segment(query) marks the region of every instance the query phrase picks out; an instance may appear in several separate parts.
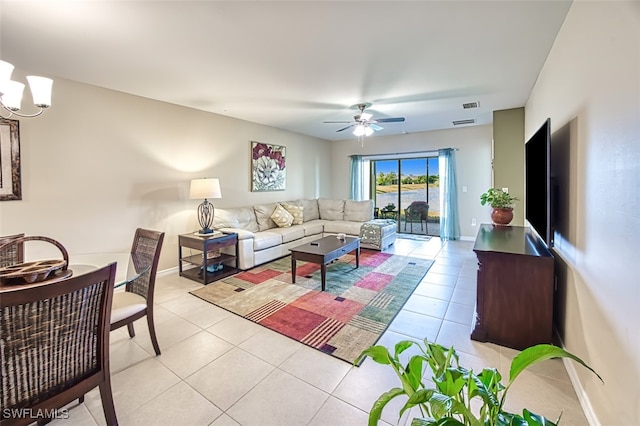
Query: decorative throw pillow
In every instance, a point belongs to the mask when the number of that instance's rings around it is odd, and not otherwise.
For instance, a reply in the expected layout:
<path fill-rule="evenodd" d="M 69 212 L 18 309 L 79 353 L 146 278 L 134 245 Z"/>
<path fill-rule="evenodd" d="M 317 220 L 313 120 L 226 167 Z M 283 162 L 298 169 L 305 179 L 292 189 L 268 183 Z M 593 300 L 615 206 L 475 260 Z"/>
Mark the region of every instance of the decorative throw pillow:
<path fill-rule="evenodd" d="M 278 227 L 290 227 L 292 224 L 294 219 L 292 215 L 282 206 L 278 205 L 270 217 L 275 222 Z"/>
<path fill-rule="evenodd" d="M 293 217 L 293 220 L 292 225 L 298 225 L 303 223 L 303 217 L 304 208 L 301 206 L 299 206 L 287 203 L 284 203 L 283 206 Z"/>

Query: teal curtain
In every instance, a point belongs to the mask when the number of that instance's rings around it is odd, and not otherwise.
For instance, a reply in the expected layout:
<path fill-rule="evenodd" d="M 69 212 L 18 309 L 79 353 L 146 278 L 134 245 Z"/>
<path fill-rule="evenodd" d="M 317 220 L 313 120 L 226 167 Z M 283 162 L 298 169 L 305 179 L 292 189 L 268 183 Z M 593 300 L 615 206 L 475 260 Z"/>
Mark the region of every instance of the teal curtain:
<path fill-rule="evenodd" d="M 441 207 L 440 210 L 441 214 L 440 219 L 440 235 L 441 239 L 452 240 L 456 240 L 460 238 L 460 233 L 459 218 L 457 196 L 457 185 L 455 159 L 455 150 L 451 148 L 438 150 L 439 158 L 440 190 Z"/>
<path fill-rule="evenodd" d="M 358 155 L 352 155 L 351 158 L 351 180 L 350 195 L 350 199 L 357 200 L 364 200 L 364 194 L 363 181 L 364 177 L 363 162 L 362 156 Z"/>

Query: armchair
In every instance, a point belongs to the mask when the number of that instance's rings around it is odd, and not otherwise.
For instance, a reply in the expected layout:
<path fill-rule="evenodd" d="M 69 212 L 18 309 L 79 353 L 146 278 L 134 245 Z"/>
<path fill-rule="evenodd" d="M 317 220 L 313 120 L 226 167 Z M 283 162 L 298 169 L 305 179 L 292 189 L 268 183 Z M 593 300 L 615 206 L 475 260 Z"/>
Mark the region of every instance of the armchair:
<path fill-rule="evenodd" d="M 424 230 L 422 221 L 424 221 L 424 226 L 427 227 L 428 211 L 429 206 L 426 201 L 413 201 L 405 210 L 405 217 L 404 230 L 406 233 L 407 223 L 410 223 L 411 232 L 413 232 L 413 222 L 420 222 L 421 231 Z"/>

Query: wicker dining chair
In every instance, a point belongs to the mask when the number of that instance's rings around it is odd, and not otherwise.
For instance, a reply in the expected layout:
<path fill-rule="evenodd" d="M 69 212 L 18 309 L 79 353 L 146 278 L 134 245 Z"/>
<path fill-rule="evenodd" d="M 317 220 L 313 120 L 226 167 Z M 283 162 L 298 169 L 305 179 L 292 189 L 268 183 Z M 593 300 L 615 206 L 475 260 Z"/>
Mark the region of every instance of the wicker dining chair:
<path fill-rule="evenodd" d="M 16 264 L 24 262 L 24 243 L 19 243 L 8 247 L 6 249 L 0 250 L 0 267 L 10 266 Z M 12 240 L 24 237 L 24 234 L 15 234 L 17 235 L 4 236 L 0 236 L 0 246 L 4 245 Z"/>
<path fill-rule="evenodd" d="M 158 263 L 164 237 L 164 232 L 155 231 L 138 228 L 135 234 L 131 251 L 136 261 L 145 263 L 152 266 L 139 277 L 127 284 L 124 292 L 115 292 L 111 318 L 111 331 L 126 325 L 131 338 L 135 336 L 133 322 L 146 316 L 151 340 L 156 356 L 161 354 L 155 331 L 153 309 L 154 289 Z"/>
<path fill-rule="evenodd" d="M 65 279 L 3 288 L 0 297 L 0 350 L 2 378 L 0 425 L 24 425 L 36 422 L 40 424 L 49 422 L 55 418 L 65 418 L 68 413 L 61 408 L 98 386 L 100 392 L 107 425 L 118 425 L 111 388 L 109 362 L 109 322 L 116 267 L 114 263 L 94 271 Z"/>

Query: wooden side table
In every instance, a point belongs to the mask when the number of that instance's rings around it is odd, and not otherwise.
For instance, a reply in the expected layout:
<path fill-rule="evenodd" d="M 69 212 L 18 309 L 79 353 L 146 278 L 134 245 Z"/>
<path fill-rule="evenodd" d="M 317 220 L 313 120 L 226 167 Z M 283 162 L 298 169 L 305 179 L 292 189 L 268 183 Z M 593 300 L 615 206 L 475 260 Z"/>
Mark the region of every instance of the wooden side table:
<path fill-rule="evenodd" d="M 183 234 L 178 236 L 179 240 L 179 275 L 199 282 L 205 285 L 232 275 L 238 272 L 238 236 L 235 232 L 230 234 L 218 234 L 211 236 L 203 236 L 196 234 Z M 235 247 L 234 255 L 220 252 L 223 247 Z M 198 251 L 198 253 L 183 256 L 183 248 L 189 248 Z M 213 265 L 222 265 L 222 269 L 216 270 L 212 272 L 207 269 Z M 196 267 L 183 269 L 183 263 L 191 265 L 196 265 Z M 213 253 L 219 253 L 219 256 L 211 257 Z M 229 265 L 233 262 L 233 266 Z"/>

